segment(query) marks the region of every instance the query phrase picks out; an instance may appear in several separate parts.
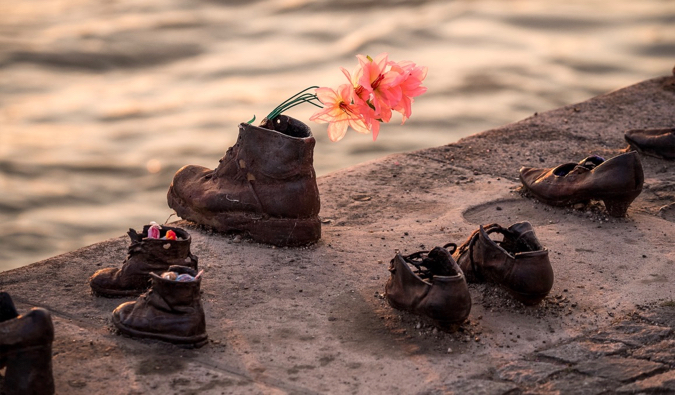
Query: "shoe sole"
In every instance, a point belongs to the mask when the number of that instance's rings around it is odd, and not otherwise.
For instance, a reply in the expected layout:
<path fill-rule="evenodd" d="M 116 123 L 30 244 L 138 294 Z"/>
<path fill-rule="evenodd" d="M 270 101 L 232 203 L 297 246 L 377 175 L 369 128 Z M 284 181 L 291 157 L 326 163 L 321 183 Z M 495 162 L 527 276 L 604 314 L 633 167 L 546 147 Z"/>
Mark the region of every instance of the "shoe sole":
<path fill-rule="evenodd" d="M 143 292 L 147 291 L 147 288 L 142 290 L 123 290 L 107 289 L 99 288 L 91 284 L 90 285 L 93 293 L 97 296 L 113 298 L 116 298 L 132 296 L 140 296 Z"/>
<path fill-rule="evenodd" d="M 524 305 L 531 306 L 538 304 L 550 293 L 550 290 L 542 293 L 525 293 L 516 291 L 502 285 L 502 288 L 506 290 L 513 297 L 517 300 L 524 304 Z"/>
<path fill-rule="evenodd" d="M 146 338 L 164 341 L 181 346 L 185 346 L 199 348 L 206 344 L 209 336 L 206 333 L 199 335 L 187 337 L 141 331 L 128 327 L 121 323 L 116 315 L 112 314 L 112 320 L 114 325 L 120 332 L 134 338 Z"/>
<path fill-rule="evenodd" d="M 392 308 L 422 317 L 430 320 L 437 324 L 441 328 L 450 330 L 451 331 L 454 327 L 459 325 L 465 321 L 469 316 L 460 319 L 448 320 L 441 320 L 433 318 L 427 315 L 421 314 L 408 307 L 399 304 L 395 302 L 387 296 L 385 296 L 386 300 Z"/>
<path fill-rule="evenodd" d="M 179 217 L 200 224 L 209 226 L 220 232 L 227 233 L 241 233 L 249 235 L 254 241 L 282 247 L 287 246 L 293 247 L 307 245 L 317 242 L 321 236 L 321 221 L 317 218 L 266 218 L 258 214 L 246 212 L 224 212 L 206 216 L 199 213 L 186 206 L 179 197 L 175 195 L 171 186 L 167 195 L 169 207 L 175 210 Z"/>

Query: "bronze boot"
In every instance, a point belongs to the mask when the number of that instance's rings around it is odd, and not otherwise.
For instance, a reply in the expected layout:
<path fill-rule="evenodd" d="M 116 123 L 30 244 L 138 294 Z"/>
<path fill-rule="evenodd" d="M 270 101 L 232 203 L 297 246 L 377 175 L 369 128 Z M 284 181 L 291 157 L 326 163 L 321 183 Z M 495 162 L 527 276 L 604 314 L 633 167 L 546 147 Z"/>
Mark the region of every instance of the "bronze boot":
<path fill-rule="evenodd" d="M 667 160 L 675 160 L 675 128 L 660 128 L 658 129 L 637 129 L 626 132 L 625 139 L 631 148 L 643 154 Z"/>
<path fill-rule="evenodd" d="M 452 257 L 450 252 L 444 248 L 437 247 L 430 251 L 421 251 L 404 257 L 398 253 L 390 262 L 389 270 L 391 275 L 385 287 L 385 295 L 387 300 L 392 307 L 430 318 L 443 327 L 463 322 L 469 315 L 471 307 L 471 299 L 466 281 L 462 272 Z M 416 267 L 414 272 L 410 266 Z"/>
<path fill-rule="evenodd" d="M 541 246 L 529 222 L 521 222 L 513 225 L 508 228 L 504 228 L 497 224 L 482 226 L 477 230 L 459 247 L 454 256 L 469 282 L 487 282 L 497 284 L 506 289 L 514 298 L 527 305 L 533 305 L 539 303 L 551 290 L 554 279 L 554 274 L 548 256 L 548 250 Z M 495 233 L 502 234 L 502 241 L 492 240 L 489 235 Z"/>
<path fill-rule="evenodd" d="M 255 241 L 281 246 L 298 246 L 316 242 L 321 236 L 321 225 L 318 216 L 320 205 L 319 193 L 313 166 L 313 152 L 315 141 L 308 126 L 290 117 L 281 115 L 270 121 L 265 119 L 259 127 L 243 123 L 239 125 L 239 134 L 236 144 L 228 150 L 215 170 L 193 165 L 185 166 L 176 173 L 167 195 L 168 204 L 181 218 L 212 227 L 219 231 L 249 234 Z"/>
<path fill-rule="evenodd" d="M 147 238 L 150 225 L 145 225 L 141 234 L 131 228 L 128 233 L 132 243 L 128 248 L 128 255 L 121 268 L 105 268 L 97 271 L 89 278 L 90 286 L 94 293 L 103 296 L 115 297 L 122 296 L 137 296 L 149 288 L 150 273 L 161 273 L 165 271 L 172 265 L 178 265 L 187 266 L 197 270 L 198 258 L 190 253 L 191 236 L 184 230 L 176 227 L 162 226 L 160 232 L 160 239 Z M 176 240 L 161 239 L 170 230 L 176 233 Z"/>
<path fill-rule="evenodd" d="M 151 272 L 152 287 L 135 301 L 123 303 L 112 312 L 112 323 L 123 333 L 132 337 L 156 339 L 172 343 L 189 346 L 200 347 L 206 343 L 207 337 L 205 326 L 205 317 L 200 298 L 200 290 L 201 278 L 184 282 L 161 277 Z M 193 277 L 197 275 L 196 270 L 183 266 L 172 266 L 166 270 L 182 274 L 188 274 Z"/>
<path fill-rule="evenodd" d="M 54 394 L 54 385 L 52 373 L 52 344 L 54 337 L 54 329 L 50 314 L 47 310 L 40 308 L 34 308 L 28 313 L 24 315 L 18 315 L 8 294 L 0 291 L 0 369 L 6 367 L 2 393 L 7 395 L 30 394 Z"/>
<path fill-rule="evenodd" d="M 552 168 L 521 168 L 520 173 L 520 179 L 525 188 L 537 199 L 551 205 L 558 206 L 584 202 L 594 199 L 603 201 L 609 215 L 617 217 L 624 217 L 628 207 L 635 198 L 641 193 L 644 179 L 643 169 L 639 156 L 636 152 L 630 152 L 605 160 L 596 156 L 590 157 L 577 164 L 569 163 Z"/>

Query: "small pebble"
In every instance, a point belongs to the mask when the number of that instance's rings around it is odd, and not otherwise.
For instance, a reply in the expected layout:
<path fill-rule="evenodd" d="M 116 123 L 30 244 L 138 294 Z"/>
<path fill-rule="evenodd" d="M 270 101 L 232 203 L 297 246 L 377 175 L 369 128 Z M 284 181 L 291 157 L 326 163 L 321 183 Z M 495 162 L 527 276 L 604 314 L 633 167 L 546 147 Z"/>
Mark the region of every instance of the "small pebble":
<path fill-rule="evenodd" d="M 173 272 L 165 272 L 160 276 L 163 278 L 170 280 L 176 280 L 177 276 L 177 273 Z"/>
<path fill-rule="evenodd" d="M 151 225 L 149 229 L 148 230 L 148 238 L 159 239 L 160 237 L 160 232 L 161 226 L 156 223 L 156 222 L 153 221 L 149 223 Z"/>
<path fill-rule="evenodd" d="M 182 282 L 187 282 L 194 281 L 194 277 L 188 274 L 184 273 L 185 274 L 181 274 L 176 277 L 175 281 Z"/>

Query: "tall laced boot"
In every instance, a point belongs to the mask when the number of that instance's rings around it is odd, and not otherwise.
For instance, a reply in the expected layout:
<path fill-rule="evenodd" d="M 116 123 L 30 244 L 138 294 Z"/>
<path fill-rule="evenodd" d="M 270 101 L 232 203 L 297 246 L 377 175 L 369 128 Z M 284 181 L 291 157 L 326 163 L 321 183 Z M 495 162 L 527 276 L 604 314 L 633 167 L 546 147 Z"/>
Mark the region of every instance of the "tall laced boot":
<path fill-rule="evenodd" d="M 7 395 L 30 394 L 54 394 L 54 385 L 52 371 L 52 344 L 54 337 L 54 329 L 50 314 L 47 310 L 40 308 L 33 308 L 29 313 L 19 316 L 8 293 L 0 292 L 0 369 L 6 366 L 3 393 Z"/>
<path fill-rule="evenodd" d="M 259 127 L 243 123 L 239 125 L 239 134 L 236 144 L 228 150 L 215 170 L 193 165 L 185 166 L 176 173 L 167 194 L 168 204 L 182 218 L 212 227 L 219 231 L 249 234 L 255 241 L 280 246 L 298 246 L 316 242 L 321 237 L 321 226 L 319 218 L 320 200 L 313 164 L 313 152 L 315 140 L 309 127 L 296 119 L 281 115 L 271 120 L 265 119 Z"/>
<path fill-rule="evenodd" d="M 145 225 L 141 234 L 131 228 L 128 233 L 131 243 L 128 249 L 128 255 L 121 268 L 105 268 L 97 271 L 89 278 L 90 286 L 95 294 L 111 297 L 128 296 L 137 296 L 149 288 L 150 273 L 161 273 L 167 270 L 172 265 L 181 265 L 190 267 L 197 270 L 198 258 L 190 252 L 191 236 L 185 230 L 175 227 L 161 226 L 160 239 L 148 238 L 148 231 L 151 225 Z M 176 240 L 161 239 L 170 230 L 176 233 Z"/>
<path fill-rule="evenodd" d="M 200 290 L 201 278 L 184 282 L 161 277 L 151 272 L 152 287 L 135 301 L 123 303 L 112 312 L 112 323 L 123 333 L 132 337 L 156 339 L 172 343 L 196 347 L 200 347 L 207 343 L 207 336 L 205 326 L 205 317 L 200 298 Z M 198 273 L 194 270 L 184 266 L 172 266 L 167 270 L 181 274 L 185 273 L 194 277 Z"/>

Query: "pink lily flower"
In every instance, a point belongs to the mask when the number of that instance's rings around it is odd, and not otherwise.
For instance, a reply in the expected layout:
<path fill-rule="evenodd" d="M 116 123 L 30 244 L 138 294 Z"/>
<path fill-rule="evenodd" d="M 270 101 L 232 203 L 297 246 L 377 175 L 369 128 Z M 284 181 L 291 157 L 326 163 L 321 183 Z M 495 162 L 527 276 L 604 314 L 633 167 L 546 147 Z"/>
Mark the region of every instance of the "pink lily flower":
<path fill-rule="evenodd" d="M 352 87 L 348 84 L 342 84 L 337 91 L 330 88 L 320 88 L 316 89 L 316 94 L 320 102 L 325 106 L 324 109 L 311 116 L 309 120 L 321 123 L 329 123 L 328 130 L 328 134 L 331 141 L 336 142 L 342 139 L 346 133 L 348 127 L 350 126 L 357 132 L 366 134 L 370 132 L 362 115 L 360 115 L 358 105 L 352 104 L 354 95 Z"/>
<path fill-rule="evenodd" d="M 356 89 L 357 94 L 364 100 L 373 105 L 376 115 L 384 122 L 389 122 L 391 118 L 391 108 L 395 106 L 401 99 L 401 91 L 398 84 L 399 73 L 389 70 L 388 53 L 383 53 L 373 58 L 369 58 L 362 55 L 357 55 L 362 72 L 359 82 L 360 89 Z"/>
<path fill-rule="evenodd" d="M 402 98 L 396 105 L 392 106 L 392 109 L 399 112 L 403 115 L 402 124 L 412 115 L 411 109 L 414 98 L 426 92 L 427 88 L 421 85 L 427 74 L 427 67 L 418 66 L 414 63 L 409 61 L 403 61 L 398 63 L 390 62 L 393 71 L 399 74 L 396 83 L 401 90 Z"/>

